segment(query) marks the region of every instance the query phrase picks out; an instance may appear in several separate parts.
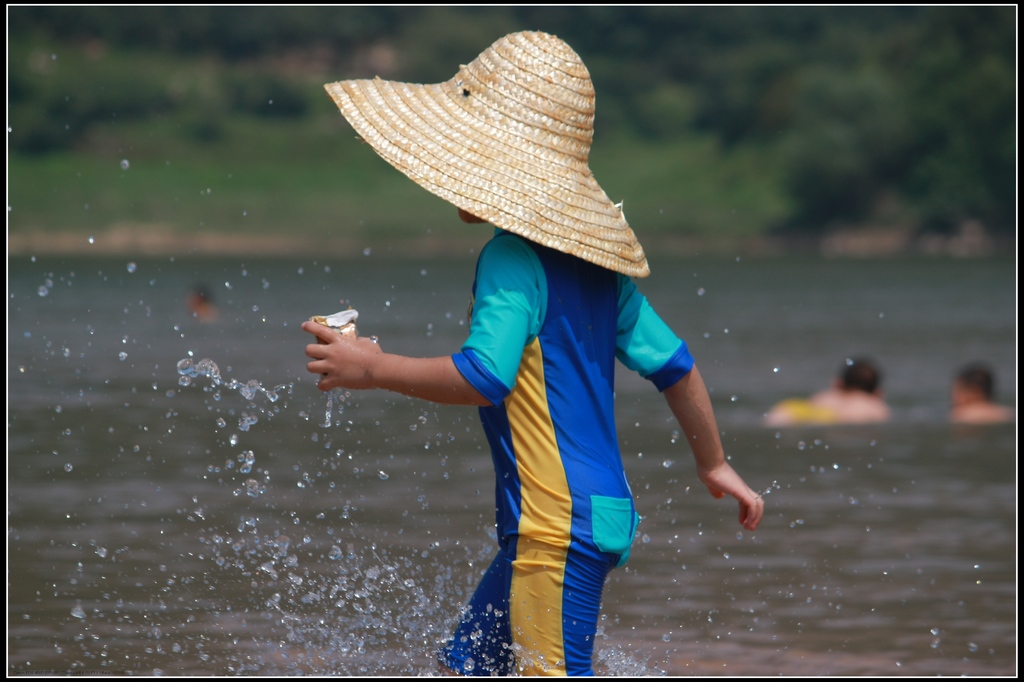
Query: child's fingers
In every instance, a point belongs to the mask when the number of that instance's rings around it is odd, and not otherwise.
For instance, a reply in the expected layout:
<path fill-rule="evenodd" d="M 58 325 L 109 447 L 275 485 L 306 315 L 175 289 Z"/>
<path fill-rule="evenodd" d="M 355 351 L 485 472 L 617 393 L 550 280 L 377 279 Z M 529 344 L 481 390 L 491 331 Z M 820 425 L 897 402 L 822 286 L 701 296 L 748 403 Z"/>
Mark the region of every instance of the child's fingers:
<path fill-rule="evenodd" d="M 309 320 L 300 325 L 303 330 L 316 336 L 318 340 L 324 343 L 329 343 L 336 338 L 337 333 L 329 327 Z"/>

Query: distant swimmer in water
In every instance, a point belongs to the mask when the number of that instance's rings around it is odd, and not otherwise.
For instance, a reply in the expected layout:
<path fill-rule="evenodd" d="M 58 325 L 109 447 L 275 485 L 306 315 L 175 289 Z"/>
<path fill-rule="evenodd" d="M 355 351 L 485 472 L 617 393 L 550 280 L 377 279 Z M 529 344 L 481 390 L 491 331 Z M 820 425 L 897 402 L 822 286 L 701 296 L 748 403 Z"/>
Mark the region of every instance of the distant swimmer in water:
<path fill-rule="evenodd" d="M 875 364 L 868 359 L 847 359 L 829 389 L 817 393 L 806 399 L 788 399 L 777 404 L 766 414 L 764 423 L 769 426 L 807 425 L 814 424 L 855 424 L 884 422 L 890 419 L 890 409 L 886 403 L 881 388 L 881 372 Z"/>
<path fill-rule="evenodd" d="M 994 375 L 987 365 L 980 363 L 972 363 L 962 367 L 953 380 L 950 393 L 951 408 L 950 419 L 953 423 L 966 424 L 988 424 L 1014 422 L 1015 418 L 1015 411 L 1008 407 L 994 402 Z"/>
<path fill-rule="evenodd" d="M 201 321 L 208 322 L 213 321 L 218 316 L 218 310 L 214 303 L 208 289 L 204 286 L 200 285 L 192 289 L 189 293 L 187 299 L 188 308 L 193 317 Z"/>

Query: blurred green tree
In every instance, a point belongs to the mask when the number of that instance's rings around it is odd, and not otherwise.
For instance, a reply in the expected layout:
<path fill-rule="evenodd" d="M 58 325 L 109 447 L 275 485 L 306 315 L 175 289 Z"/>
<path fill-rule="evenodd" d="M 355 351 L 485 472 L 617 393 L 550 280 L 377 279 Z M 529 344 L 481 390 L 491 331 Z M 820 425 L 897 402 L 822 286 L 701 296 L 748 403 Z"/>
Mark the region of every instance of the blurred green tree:
<path fill-rule="evenodd" d="M 898 221 L 926 230 L 947 232 L 972 219 L 1010 235 L 1016 227 L 1016 10 L 1015 6 L 731 7 L 657 6 L 55 6 L 11 6 L 8 11 L 8 146 L 13 154 L 43 155 L 81 148 L 95 131 L 116 123 L 165 121 L 183 140 L 206 144 L 221 140 L 236 119 L 261 119 L 282 125 L 304 125 L 330 109 L 316 80 L 379 76 L 421 82 L 441 82 L 503 33 L 531 29 L 556 33 L 584 55 L 598 91 L 597 135 L 669 149 L 712 139 L 721 152 L 701 154 L 704 161 L 723 164 L 705 175 L 731 179 L 717 189 L 725 196 L 751 179 L 725 168 L 772 175 L 747 197 L 775 186 L 787 195 L 766 200 L 766 205 L 791 207 L 773 226 L 784 232 L 816 233 L 832 225 Z"/>

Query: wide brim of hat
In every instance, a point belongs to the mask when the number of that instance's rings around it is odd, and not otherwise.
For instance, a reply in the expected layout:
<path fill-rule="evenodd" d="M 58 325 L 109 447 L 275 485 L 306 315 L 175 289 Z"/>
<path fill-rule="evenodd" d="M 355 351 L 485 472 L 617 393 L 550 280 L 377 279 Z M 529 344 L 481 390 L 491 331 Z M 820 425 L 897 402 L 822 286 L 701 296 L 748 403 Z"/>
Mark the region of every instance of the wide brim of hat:
<path fill-rule="evenodd" d="M 598 184 L 588 166 L 589 138 L 574 145 L 570 126 L 556 134 L 533 125 L 530 107 L 516 102 L 468 104 L 460 99 L 464 82 L 455 78 L 440 84 L 418 84 L 381 80 L 349 80 L 326 84 L 325 89 L 356 133 L 389 163 L 426 190 L 481 219 L 540 244 L 635 278 L 649 275 L 647 260 L 619 205 L 613 203 Z"/>

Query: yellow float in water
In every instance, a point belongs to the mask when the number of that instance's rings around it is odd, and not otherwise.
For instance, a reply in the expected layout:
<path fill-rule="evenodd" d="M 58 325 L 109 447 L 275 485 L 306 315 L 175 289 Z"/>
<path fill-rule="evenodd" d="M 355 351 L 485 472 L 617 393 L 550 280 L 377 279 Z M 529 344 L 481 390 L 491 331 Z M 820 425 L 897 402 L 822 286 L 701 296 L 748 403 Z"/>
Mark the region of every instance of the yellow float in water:
<path fill-rule="evenodd" d="M 806 399 L 795 398 L 785 400 L 779 403 L 772 409 L 772 413 L 780 421 L 791 424 L 833 424 L 839 421 L 837 413 L 831 408 L 815 404 Z"/>

